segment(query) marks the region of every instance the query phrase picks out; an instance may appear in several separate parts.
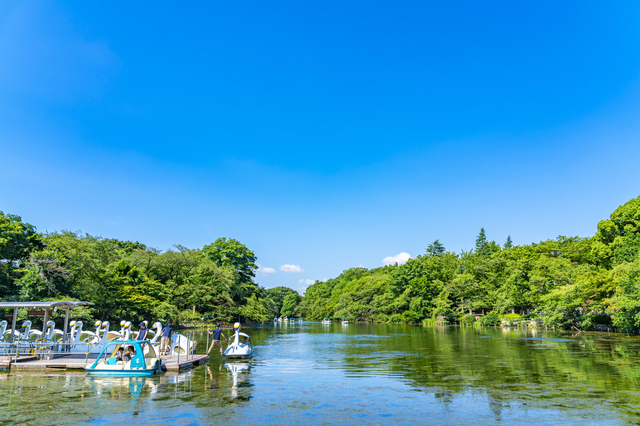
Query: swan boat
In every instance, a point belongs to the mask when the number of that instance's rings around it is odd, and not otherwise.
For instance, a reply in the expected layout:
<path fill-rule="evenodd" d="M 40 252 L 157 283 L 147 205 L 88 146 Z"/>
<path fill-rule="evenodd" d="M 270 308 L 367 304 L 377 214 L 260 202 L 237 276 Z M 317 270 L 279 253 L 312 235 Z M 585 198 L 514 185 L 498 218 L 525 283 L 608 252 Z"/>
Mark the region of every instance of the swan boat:
<path fill-rule="evenodd" d="M 250 337 L 246 334 L 240 332 L 240 323 L 235 323 L 234 328 L 235 332 L 233 341 L 229 345 L 222 355 L 226 358 L 237 359 L 247 359 L 252 357 L 253 353 L 251 341 Z"/>
<path fill-rule="evenodd" d="M 107 343 L 98 357 L 93 363 L 87 365 L 85 368 L 88 374 L 97 375 L 124 376 L 152 376 L 161 369 L 161 361 L 157 356 L 153 348 L 148 340 L 141 341 L 135 340 L 114 340 Z M 126 347 L 134 347 L 135 353 L 129 361 L 118 360 L 116 356 L 119 350 L 123 345 Z M 148 351 L 143 350 L 142 343 L 149 347 Z"/>
<path fill-rule="evenodd" d="M 345 318 L 341 321 L 342 326 L 343 325 L 347 325 L 349 324 L 349 320 Z"/>
<path fill-rule="evenodd" d="M 322 321 L 323 326 L 324 325 L 328 325 L 331 324 L 331 320 L 327 318 L 324 318 Z"/>

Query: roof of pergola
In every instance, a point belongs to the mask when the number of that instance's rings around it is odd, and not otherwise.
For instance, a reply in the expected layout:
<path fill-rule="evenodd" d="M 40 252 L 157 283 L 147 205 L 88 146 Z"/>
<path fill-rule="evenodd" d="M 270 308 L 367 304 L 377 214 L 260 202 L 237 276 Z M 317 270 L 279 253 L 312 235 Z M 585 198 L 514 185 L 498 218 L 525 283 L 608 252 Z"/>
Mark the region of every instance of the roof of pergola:
<path fill-rule="evenodd" d="M 85 301 L 76 301 L 72 302 L 68 301 L 50 301 L 46 302 L 0 302 L 0 308 L 20 308 L 43 309 L 50 309 L 63 307 L 64 308 L 68 307 L 73 308 L 79 306 L 89 306 L 94 305 L 94 303 Z"/>

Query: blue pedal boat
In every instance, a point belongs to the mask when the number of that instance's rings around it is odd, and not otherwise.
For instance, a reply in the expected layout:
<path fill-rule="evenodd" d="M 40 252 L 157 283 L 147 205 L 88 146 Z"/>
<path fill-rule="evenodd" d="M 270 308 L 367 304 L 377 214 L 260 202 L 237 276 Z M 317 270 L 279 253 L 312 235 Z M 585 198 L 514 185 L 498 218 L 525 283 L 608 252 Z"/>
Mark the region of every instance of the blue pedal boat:
<path fill-rule="evenodd" d="M 155 350 L 148 340 L 114 340 L 107 343 L 101 353 L 95 361 L 85 367 L 88 374 L 95 375 L 120 376 L 152 376 L 161 370 L 161 361 L 157 356 Z"/>

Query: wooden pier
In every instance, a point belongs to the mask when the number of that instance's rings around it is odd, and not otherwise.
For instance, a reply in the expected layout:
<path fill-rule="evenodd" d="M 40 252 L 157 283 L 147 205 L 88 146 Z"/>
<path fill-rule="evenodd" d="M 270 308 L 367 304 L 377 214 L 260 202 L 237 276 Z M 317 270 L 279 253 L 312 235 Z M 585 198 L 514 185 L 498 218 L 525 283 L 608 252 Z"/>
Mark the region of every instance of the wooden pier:
<path fill-rule="evenodd" d="M 0 369 L 21 370 L 83 370 L 86 365 L 92 362 L 97 358 L 98 354 L 92 354 L 88 355 L 75 353 L 77 354 L 66 354 L 57 356 L 51 359 L 39 359 L 35 356 L 19 356 L 17 360 L 13 357 L 9 358 L 4 357 L 0 357 Z M 209 363 L 209 355 L 196 354 L 187 356 L 181 355 L 178 359 L 177 355 L 161 357 L 163 371 L 180 371 Z"/>

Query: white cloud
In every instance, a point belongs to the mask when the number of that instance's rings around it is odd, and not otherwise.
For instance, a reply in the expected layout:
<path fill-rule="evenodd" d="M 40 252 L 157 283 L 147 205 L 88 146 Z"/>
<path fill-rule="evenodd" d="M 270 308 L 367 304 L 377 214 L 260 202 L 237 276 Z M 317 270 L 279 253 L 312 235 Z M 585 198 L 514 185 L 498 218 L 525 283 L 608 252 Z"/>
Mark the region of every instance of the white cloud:
<path fill-rule="evenodd" d="M 279 267 L 280 270 L 286 273 L 301 273 L 306 272 L 298 265 L 289 264 L 285 264 Z"/>
<path fill-rule="evenodd" d="M 261 265 L 256 263 L 256 264 L 258 267 L 258 273 L 262 275 L 263 276 L 267 276 L 271 274 L 273 274 L 277 272 L 274 268 L 270 267 L 265 267 Z"/>
<path fill-rule="evenodd" d="M 382 261 L 384 265 L 391 265 L 396 263 L 401 264 L 405 264 L 411 257 L 410 253 L 402 252 L 394 256 L 389 256 L 385 257 Z"/>
<path fill-rule="evenodd" d="M 302 279 L 298 280 L 298 283 L 301 284 L 311 285 L 315 283 L 315 280 L 309 279 Z"/>

